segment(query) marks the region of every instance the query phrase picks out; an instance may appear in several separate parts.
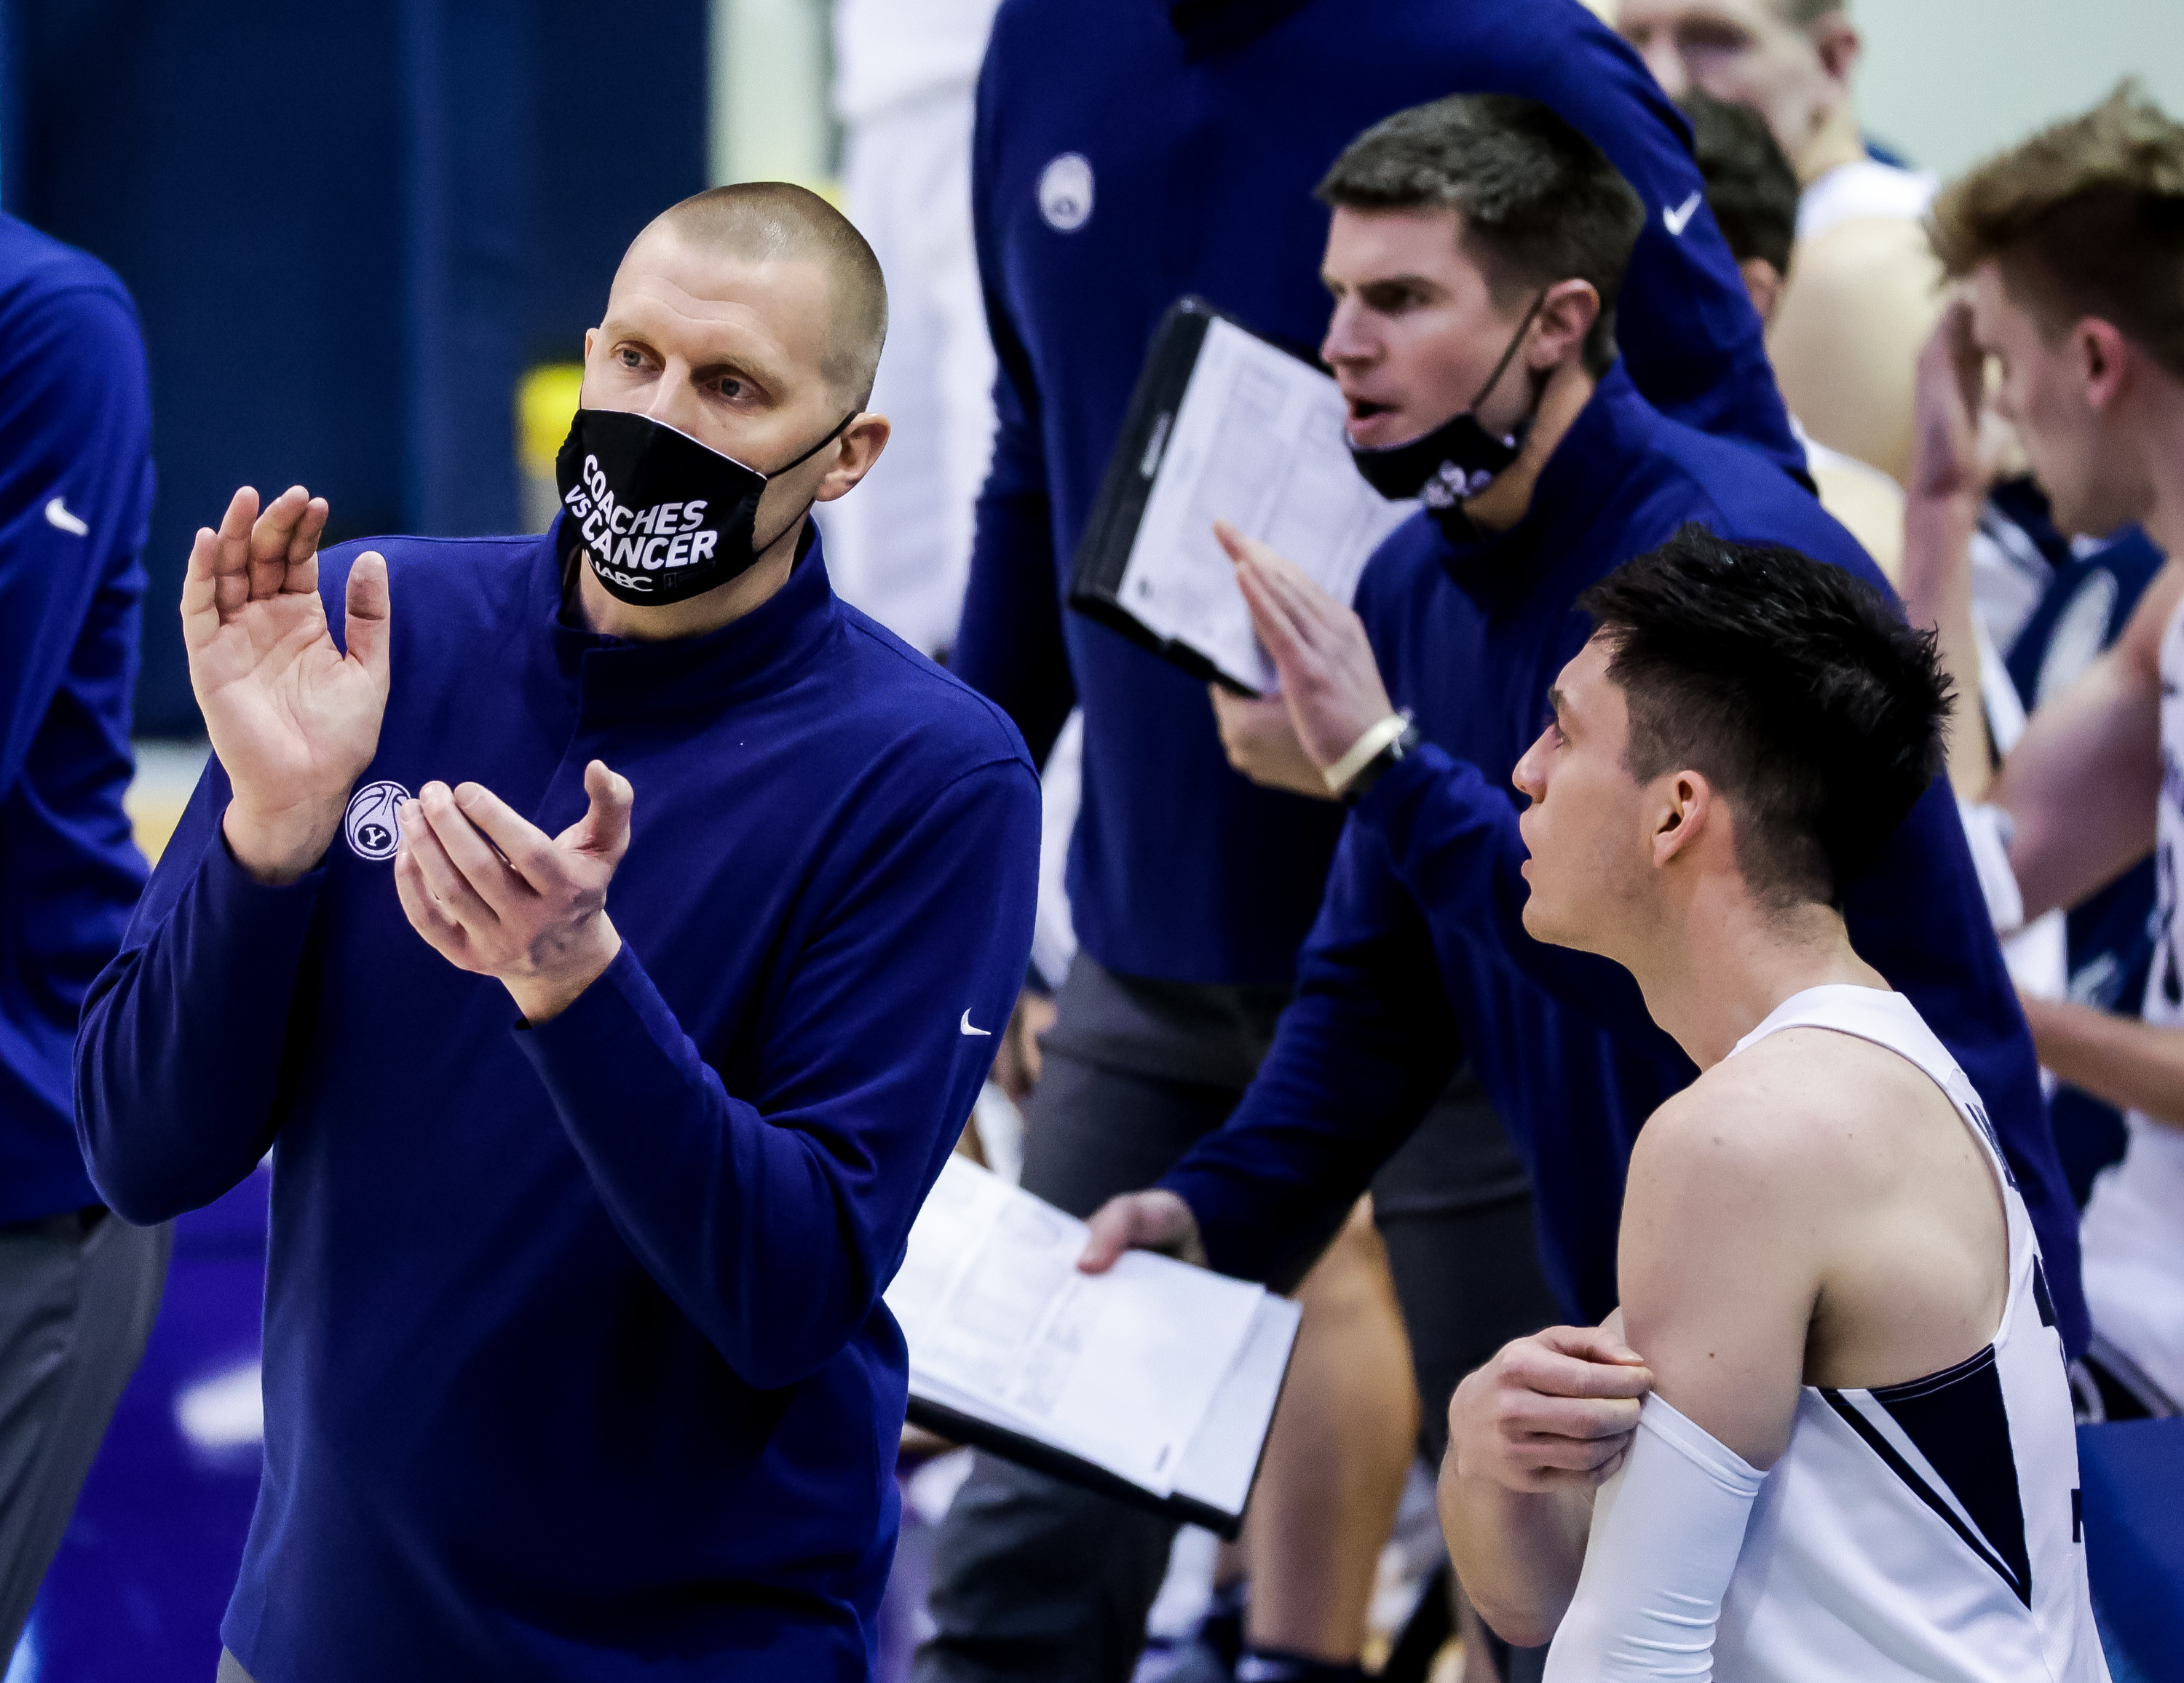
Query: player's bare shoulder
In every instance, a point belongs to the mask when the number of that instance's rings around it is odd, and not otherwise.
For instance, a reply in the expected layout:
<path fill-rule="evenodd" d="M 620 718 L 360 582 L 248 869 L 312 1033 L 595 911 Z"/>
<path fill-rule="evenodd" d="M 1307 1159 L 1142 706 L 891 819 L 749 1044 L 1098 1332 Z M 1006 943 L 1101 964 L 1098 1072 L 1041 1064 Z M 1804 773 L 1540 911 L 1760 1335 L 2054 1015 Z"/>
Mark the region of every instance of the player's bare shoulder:
<path fill-rule="evenodd" d="M 1632 1168 L 1699 1175 L 1745 1194 L 1760 1193 L 1785 1180 L 1791 1190 L 1812 1191 L 1810 1176 L 1825 1173 L 1834 1182 L 1836 1172 L 1869 1159 L 1875 1135 L 1886 1133 L 1889 1115 L 1930 1099 L 1945 1117 L 1951 1113 L 1945 1096 L 1899 1056 L 1852 1036 L 1820 1028 L 1782 1029 L 1707 1070 L 1694 1084 L 1662 1105 L 1642 1131 Z"/>

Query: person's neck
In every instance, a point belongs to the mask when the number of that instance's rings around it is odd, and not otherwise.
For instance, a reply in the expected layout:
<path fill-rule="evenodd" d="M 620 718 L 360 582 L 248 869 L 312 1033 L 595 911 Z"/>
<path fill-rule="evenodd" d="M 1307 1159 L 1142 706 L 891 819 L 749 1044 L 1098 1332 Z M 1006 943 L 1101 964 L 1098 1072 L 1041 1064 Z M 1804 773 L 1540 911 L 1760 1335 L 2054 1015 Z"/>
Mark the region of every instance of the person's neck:
<path fill-rule="evenodd" d="M 1531 426 L 1517 460 L 1463 504 L 1464 512 L 1474 525 L 1487 532 L 1503 532 L 1516 526 L 1529 512 L 1540 476 L 1562 441 L 1596 393 L 1599 381 L 1574 356 L 1554 369 L 1545 386 Z"/>
<path fill-rule="evenodd" d="M 2184 555 L 2184 383 L 2163 378 L 2154 393 L 2148 424 L 2140 430 L 2142 446 L 2148 454 L 2146 471 L 2153 493 L 2152 506 L 2141 523 L 2151 538 L 2169 556 Z"/>
<path fill-rule="evenodd" d="M 1852 103 L 1847 99 L 1835 107 L 1819 125 L 1795 160 L 1800 188 L 1808 187 L 1832 170 L 1868 157 L 1864 135 Z"/>
<path fill-rule="evenodd" d="M 808 513 L 758 557 L 750 567 L 728 582 L 694 597 L 659 606 L 626 603 L 606 591 L 589 566 L 580 566 L 575 611 L 584 627 L 594 633 L 633 642 L 661 642 L 700 636 L 719 629 L 760 608 L 787 583 L 808 518 Z"/>
<path fill-rule="evenodd" d="M 1699 899 L 1633 944 L 1633 953 L 1614 955 L 1636 978 L 1651 1015 L 1702 1071 L 1719 1062 L 1786 1000 L 1812 987 L 1839 983 L 1886 989 L 1888 983 L 1852 950 L 1841 914 L 1825 904 L 1806 903 L 1788 911 L 1770 911 L 1754 903 L 1739 887 L 1737 892 Z"/>

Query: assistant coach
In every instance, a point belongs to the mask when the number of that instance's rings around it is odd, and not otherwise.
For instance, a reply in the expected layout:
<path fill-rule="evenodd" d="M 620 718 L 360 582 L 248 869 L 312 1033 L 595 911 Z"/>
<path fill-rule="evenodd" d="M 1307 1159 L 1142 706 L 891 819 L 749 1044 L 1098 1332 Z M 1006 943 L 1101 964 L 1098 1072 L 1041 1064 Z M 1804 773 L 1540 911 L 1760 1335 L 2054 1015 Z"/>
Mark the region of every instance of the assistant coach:
<path fill-rule="evenodd" d="M 239 1583 L 224 1622 L 222 1675 L 281 1683 L 392 1679 L 864 1678 L 893 1549 L 906 1353 L 880 1296 L 987 1069 L 1028 955 L 1038 844 L 1038 789 L 1017 735 L 998 711 L 831 594 L 809 508 L 850 491 L 884 446 L 888 423 L 862 412 L 885 325 L 880 271 L 861 237 L 813 194 L 774 183 L 714 190 L 669 210 L 631 246 L 587 349 L 582 409 L 560 460 L 563 514 L 542 538 L 385 542 L 314 555 L 326 507 L 292 489 L 260 514 L 247 489 L 192 553 L 183 621 L 215 758 L 86 1014 L 77 1056 L 78 1125 L 97 1185 L 129 1220 L 149 1223 L 209 1201 L 275 1153 L 265 1362 L 266 1466 Z"/>

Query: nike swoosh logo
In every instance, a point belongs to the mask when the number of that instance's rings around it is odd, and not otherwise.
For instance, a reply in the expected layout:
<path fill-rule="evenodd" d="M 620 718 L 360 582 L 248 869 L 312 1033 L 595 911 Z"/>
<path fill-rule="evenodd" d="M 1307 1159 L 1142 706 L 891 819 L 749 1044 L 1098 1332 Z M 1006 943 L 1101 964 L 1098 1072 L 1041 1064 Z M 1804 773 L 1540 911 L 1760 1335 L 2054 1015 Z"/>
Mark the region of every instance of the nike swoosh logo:
<path fill-rule="evenodd" d="M 89 528 L 86 523 L 67 510 L 62 497 L 55 496 L 45 505 L 44 515 L 48 523 L 57 528 L 79 537 L 87 535 Z"/>
<path fill-rule="evenodd" d="M 978 1028 L 972 1025 L 967 1007 L 963 1013 L 960 1024 L 961 1032 L 964 1036 L 990 1037 L 992 1031 Z"/>
<path fill-rule="evenodd" d="M 1663 212 L 1663 223 L 1671 237 L 1680 237 L 1702 201 L 1702 192 L 1695 189 L 1681 205 L 1673 209 L 1664 207 Z"/>

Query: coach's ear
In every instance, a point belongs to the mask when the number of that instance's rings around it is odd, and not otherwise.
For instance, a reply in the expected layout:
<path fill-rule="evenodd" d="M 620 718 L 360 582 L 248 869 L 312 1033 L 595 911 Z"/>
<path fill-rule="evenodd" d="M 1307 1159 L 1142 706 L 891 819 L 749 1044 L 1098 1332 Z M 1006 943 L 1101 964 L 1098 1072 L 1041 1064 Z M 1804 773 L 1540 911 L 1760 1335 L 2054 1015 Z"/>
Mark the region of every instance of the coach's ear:
<path fill-rule="evenodd" d="M 1663 774 L 1653 781 L 1647 812 L 1652 863 L 1663 868 L 1674 862 L 1690 863 L 1717 839 L 1727 844 L 1727 814 L 1709 780 L 1702 773 L 1686 769 Z"/>

